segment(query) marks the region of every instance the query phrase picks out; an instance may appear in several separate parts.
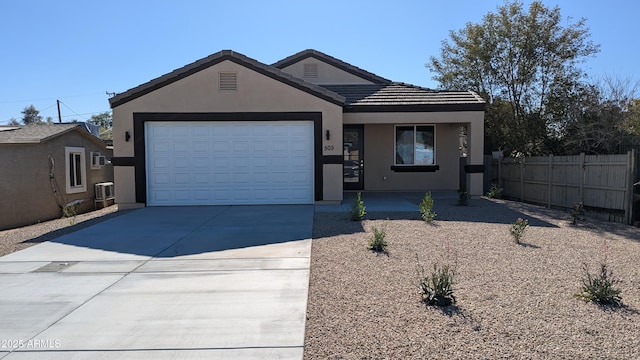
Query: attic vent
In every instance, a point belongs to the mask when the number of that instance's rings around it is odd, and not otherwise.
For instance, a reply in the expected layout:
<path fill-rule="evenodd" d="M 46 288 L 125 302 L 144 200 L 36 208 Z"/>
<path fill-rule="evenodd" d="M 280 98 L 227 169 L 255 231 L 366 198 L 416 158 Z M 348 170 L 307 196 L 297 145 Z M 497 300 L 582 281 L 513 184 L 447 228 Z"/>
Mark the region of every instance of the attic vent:
<path fill-rule="evenodd" d="M 229 72 L 220 72 L 219 75 L 219 90 L 230 91 L 236 91 L 237 89 L 237 73 Z"/>
<path fill-rule="evenodd" d="M 309 63 L 307 64 L 303 64 L 304 66 L 304 78 L 310 78 L 317 79 L 318 77 L 318 68 L 317 63 Z"/>

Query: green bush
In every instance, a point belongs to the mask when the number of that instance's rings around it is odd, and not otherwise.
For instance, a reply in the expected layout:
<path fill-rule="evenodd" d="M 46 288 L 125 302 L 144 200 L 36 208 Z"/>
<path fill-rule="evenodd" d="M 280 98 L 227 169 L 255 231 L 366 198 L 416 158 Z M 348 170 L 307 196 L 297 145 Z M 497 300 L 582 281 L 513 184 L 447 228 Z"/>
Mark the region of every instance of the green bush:
<path fill-rule="evenodd" d="M 518 218 L 512 225 L 510 229 L 510 231 L 515 240 L 516 244 L 520 244 L 522 239 L 524 236 L 525 231 L 528 225 L 528 220 L 520 218 Z"/>
<path fill-rule="evenodd" d="M 433 221 L 437 214 L 433 211 L 434 201 L 431 195 L 431 192 L 427 192 L 419 205 L 420 212 L 423 220 L 429 222 Z"/>
<path fill-rule="evenodd" d="M 425 273 L 424 267 L 418 262 L 417 267 L 418 279 L 418 283 L 423 302 L 431 306 L 448 306 L 456 303 L 453 288 L 456 271 L 455 267 L 448 264 L 440 266 L 434 263 L 432 272 L 427 276 Z"/>
<path fill-rule="evenodd" d="M 581 291 L 573 295 L 588 302 L 590 301 L 602 306 L 620 306 L 622 300 L 620 295 L 621 290 L 615 286 L 618 282 L 613 276 L 612 272 L 608 267 L 606 262 L 600 263 L 600 272 L 598 275 L 594 276 L 590 274 L 587 264 L 583 265 L 587 276 L 582 281 Z"/>
<path fill-rule="evenodd" d="M 492 198 L 500 199 L 501 198 L 503 189 L 498 186 L 497 184 L 493 183 L 490 189 L 486 194 L 487 197 Z"/>
<path fill-rule="evenodd" d="M 578 220 L 583 220 L 584 218 L 584 206 L 582 202 L 581 202 L 574 204 L 574 205 L 571 210 L 572 221 L 572 225 L 577 225 Z"/>
<path fill-rule="evenodd" d="M 62 205 L 62 209 L 63 217 L 68 218 L 69 218 L 69 221 L 70 225 L 73 225 L 75 221 L 75 218 L 77 214 L 77 207 L 76 203 L 70 203 L 63 206 Z"/>
<path fill-rule="evenodd" d="M 383 228 L 379 229 L 375 227 L 372 227 L 373 235 L 369 241 L 368 249 L 377 252 L 386 252 L 386 247 L 389 245 L 385 239 L 386 235 L 386 230 Z"/>
<path fill-rule="evenodd" d="M 353 221 L 361 221 L 364 217 L 366 214 L 364 203 L 361 197 L 361 192 L 358 192 L 351 207 L 350 218 Z"/>

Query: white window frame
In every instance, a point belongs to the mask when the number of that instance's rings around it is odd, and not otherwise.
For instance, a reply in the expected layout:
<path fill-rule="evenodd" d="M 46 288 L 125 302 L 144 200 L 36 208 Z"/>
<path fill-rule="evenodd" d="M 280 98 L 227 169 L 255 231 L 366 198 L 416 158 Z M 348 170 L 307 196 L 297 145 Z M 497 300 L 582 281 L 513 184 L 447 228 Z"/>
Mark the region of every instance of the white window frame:
<path fill-rule="evenodd" d="M 393 137 L 394 135 L 394 143 L 393 150 L 394 166 L 432 166 L 437 164 L 436 149 L 436 124 L 396 124 L 394 127 Z M 415 164 L 415 148 L 417 132 L 417 127 L 431 127 L 433 130 L 433 160 L 431 164 Z M 414 163 L 412 164 L 401 164 L 397 163 L 397 127 L 413 127 L 413 147 L 414 155 L 413 159 Z"/>
<path fill-rule="evenodd" d="M 65 147 L 65 174 L 66 193 L 71 194 L 85 192 L 87 191 L 86 160 L 85 148 L 83 147 Z M 80 178 L 79 185 L 75 175 L 77 172 L 75 165 L 75 161 L 71 164 L 70 155 L 79 156 L 80 168 Z M 72 176 L 71 170 L 75 170 Z"/>

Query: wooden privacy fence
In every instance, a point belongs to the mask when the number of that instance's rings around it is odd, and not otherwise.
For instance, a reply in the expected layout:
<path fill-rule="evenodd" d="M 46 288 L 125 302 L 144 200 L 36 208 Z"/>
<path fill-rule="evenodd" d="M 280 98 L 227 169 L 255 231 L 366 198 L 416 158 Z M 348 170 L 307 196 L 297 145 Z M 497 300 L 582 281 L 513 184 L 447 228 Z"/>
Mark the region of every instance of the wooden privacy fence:
<path fill-rule="evenodd" d="M 497 161 L 497 177 L 505 197 L 517 199 L 521 201 L 542 204 L 551 207 L 571 208 L 574 204 L 582 202 L 587 210 L 607 213 L 609 218 L 630 225 L 633 220 L 632 213 L 634 204 L 633 189 L 635 151 L 631 151 L 626 154 L 618 155 L 588 155 L 582 154 L 571 156 L 547 156 L 512 158 L 504 158 Z"/>

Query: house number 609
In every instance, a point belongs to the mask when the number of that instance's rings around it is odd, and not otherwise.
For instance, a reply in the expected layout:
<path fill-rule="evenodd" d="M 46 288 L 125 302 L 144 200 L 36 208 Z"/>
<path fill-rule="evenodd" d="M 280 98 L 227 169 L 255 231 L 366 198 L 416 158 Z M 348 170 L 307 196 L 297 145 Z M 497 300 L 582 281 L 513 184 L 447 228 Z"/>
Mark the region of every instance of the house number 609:
<path fill-rule="evenodd" d="M 324 148 L 325 151 L 329 151 L 334 150 L 334 145 L 325 145 Z"/>

